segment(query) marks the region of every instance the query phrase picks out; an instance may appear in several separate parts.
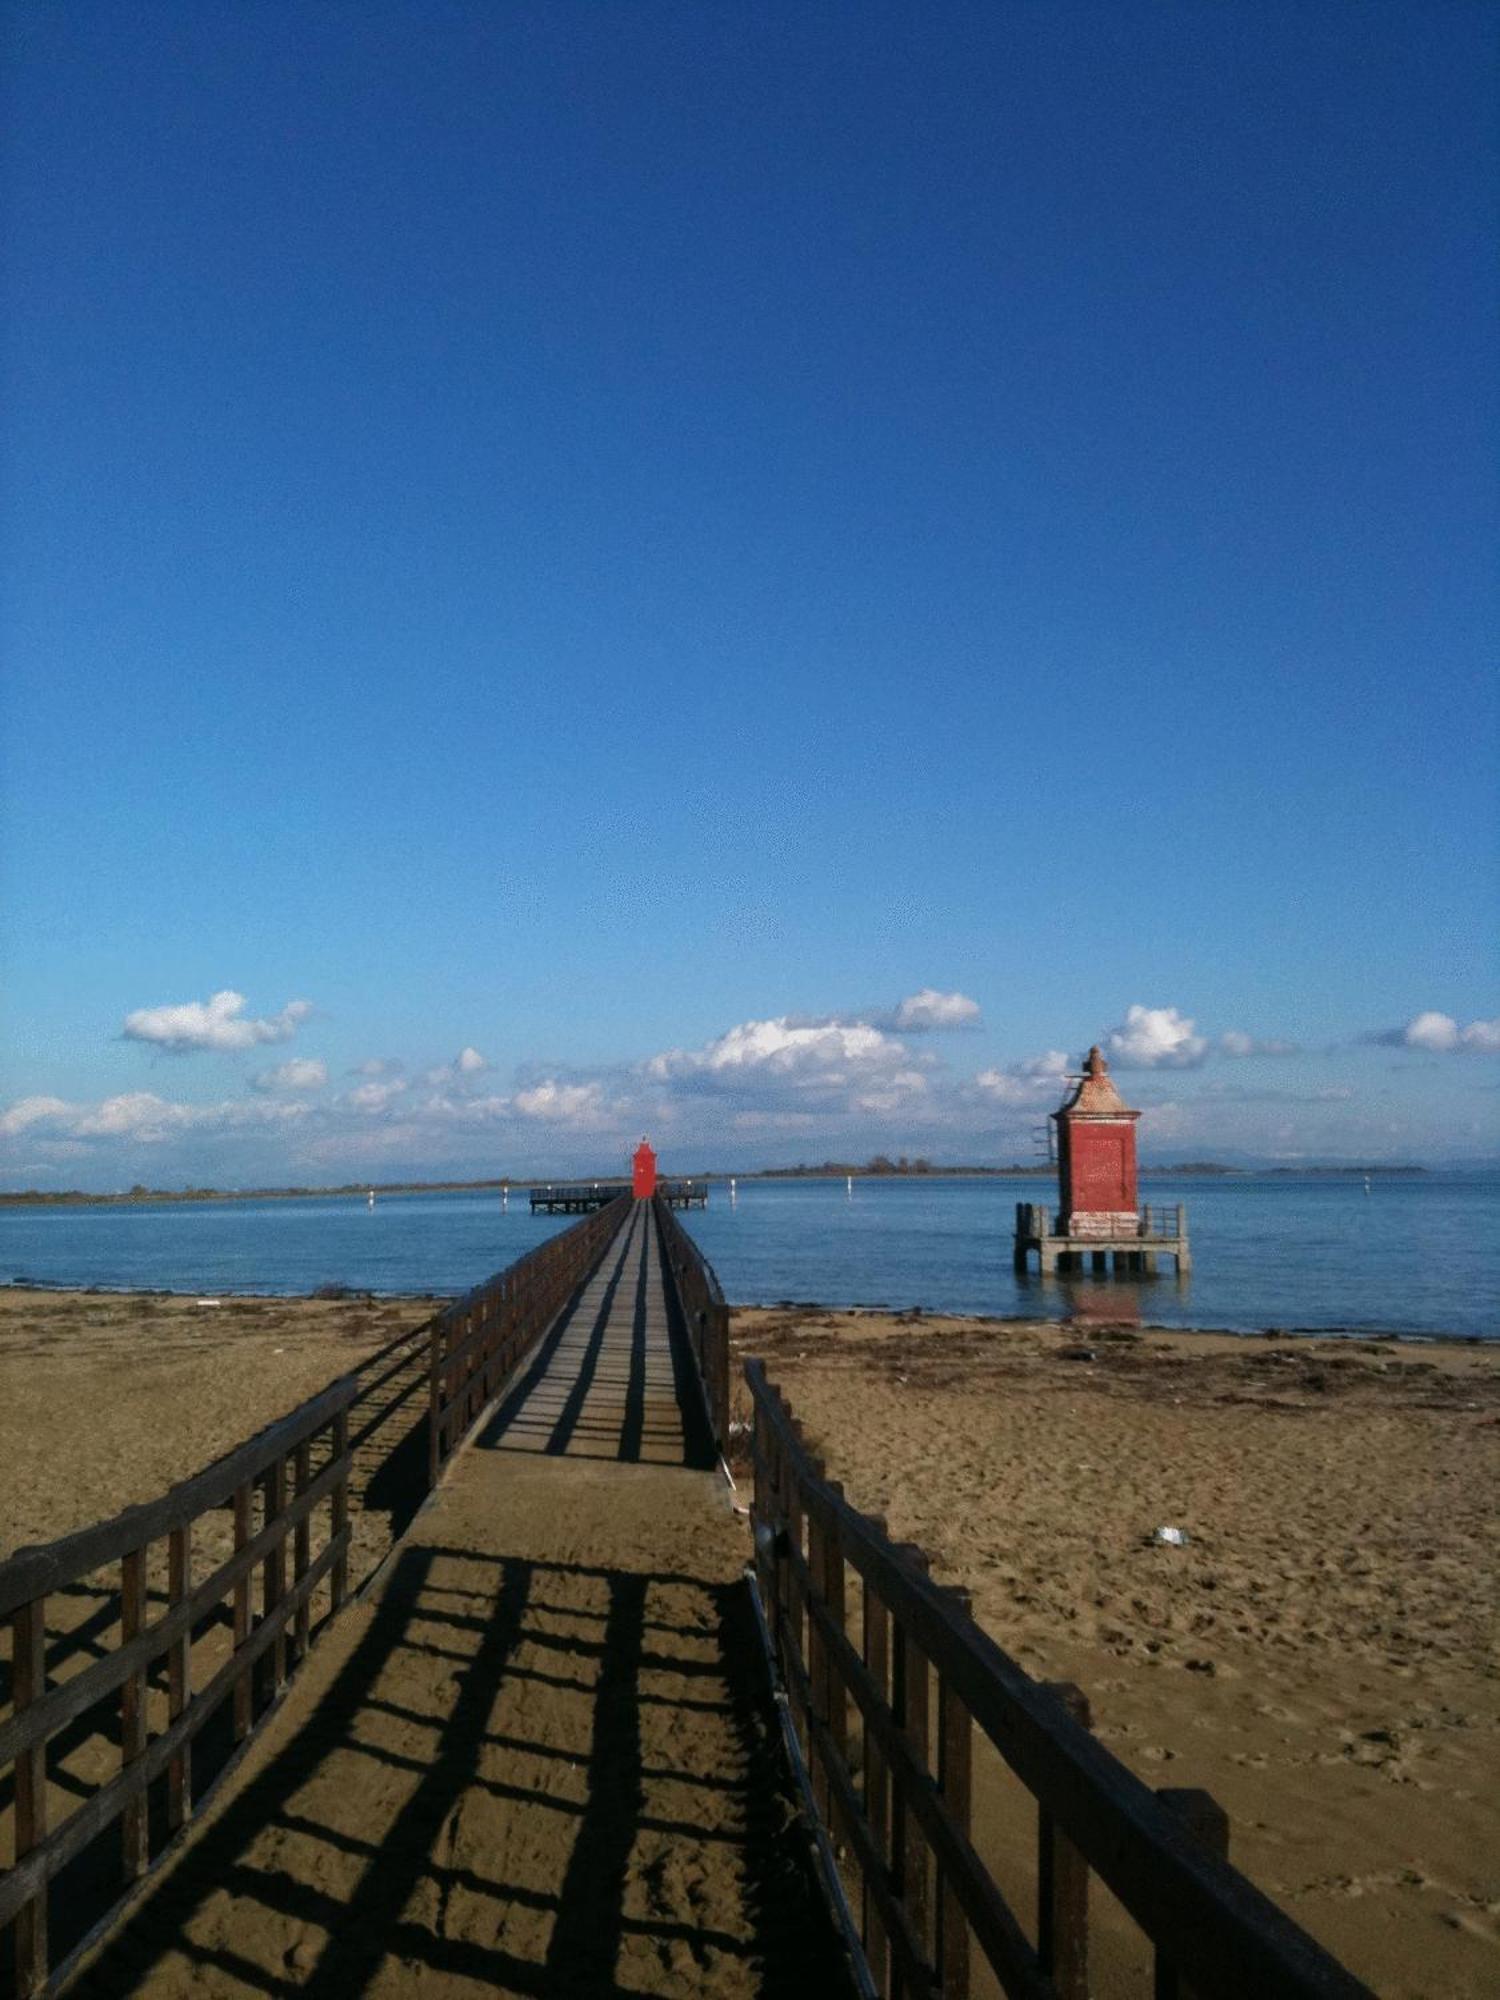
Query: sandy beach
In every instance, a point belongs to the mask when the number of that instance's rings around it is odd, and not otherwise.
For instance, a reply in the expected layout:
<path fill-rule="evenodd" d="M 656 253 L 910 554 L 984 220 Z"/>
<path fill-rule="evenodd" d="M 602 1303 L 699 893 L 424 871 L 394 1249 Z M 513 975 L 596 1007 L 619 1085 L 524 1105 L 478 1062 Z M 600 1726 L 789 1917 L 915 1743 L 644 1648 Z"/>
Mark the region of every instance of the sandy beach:
<path fill-rule="evenodd" d="M 1229 1812 L 1234 1861 L 1383 1996 L 1427 2000 L 1500 1991 L 1500 1704 L 1496 1606 L 1500 1603 L 1500 1351 L 1467 1345 L 1294 1341 L 1071 1326 L 796 1310 L 738 1312 L 734 1332 L 741 1353 L 760 1353 L 854 1504 L 887 1517 L 892 1535 L 924 1544 L 941 1579 L 969 1587 L 979 1622 L 1038 1679 L 1076 1681 L 1090 1698 L 1096 1733 L 1149 1784 L 1206 1787 Z M 979 1772 L 980 1842 L 1008 1891 L 1027 1907 L 1030 1824 L 998 1771 Z M 1145 1965 L 1122 1914 L 1097 1896 L 1095 1995 L 1126 1991 Z M 1155 1545 L 1159 1526 L 1182 1527 L 1185 1546 Z"/>
<path fill-rule="evenodd" d="M 887 1515 L 893 1534 L 925 1544 L 941 1577 L 970 1587 L 980 1622 L 1037 1677 L 1077 1681 L 1089 1695 L 1097 1734 L 1149 1783 L 1206 1786 L 1230 1813 L 1233 1859 L 1380 1993 L 1409 2000 L 1494 1992 L 1500 1978 L 1500 1674 L 1496 1663 L 1500 1354 L 1477 1346 L 1260 1339 L 787 1308 L 735 1314 L 738 1351 L 761 1354 L 855 1503 Z M 430 1300 L 225 1300 L 0 1291 L 0 1552 L 84 1525 L 193 1471 L 429 1315 Z M 1022 1909 L 1028 1897 L 1030 1823 L 1000 1772 L 979 1768 L 979 1842 Z M 1130 1990 L 1145 1961 L 1129 1928 L 1103 1895 L 1097 1897 L 1096 1997 Z M 1161 1525 L 1183 1528 L 1184 1547 L 1152 1542 Z"/>

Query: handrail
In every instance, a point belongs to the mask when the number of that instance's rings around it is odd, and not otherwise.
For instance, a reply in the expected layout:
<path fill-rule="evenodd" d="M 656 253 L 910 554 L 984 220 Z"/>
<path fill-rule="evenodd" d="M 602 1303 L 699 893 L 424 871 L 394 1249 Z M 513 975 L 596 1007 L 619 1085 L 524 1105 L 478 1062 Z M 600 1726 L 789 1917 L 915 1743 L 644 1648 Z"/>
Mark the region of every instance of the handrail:
<path fill-rule="evenodd" d="M 428 1486 L 436 1487 L 446 1464 L 527 1353 L 598 1260 L 629 1214 L 630 1196 L 624 1191 L 608 1204 L 550 1238 L 436 1315 L 430 1324 L 428 1364 Z"/>
<path fill-rule="evenodd" d="M 728 1440 L 729 1416 L 729 1362 L 728 1339 L 729 1311 L 714 1270 L 672 1210 L 667 1199 L 660 1192 L 652 1199 L 662 1252 L 674 1279 L 716 1449 L 723 1454 Z"/>
<path fill-rule="evenodd" d="M 894 1960 L 908 1993 L 967 1994 L 970 1932 L 1006 1994 L 1079 2000 L 1087 1993 L 1087 1871 L 1095 1871 L 1153 1942 L 1159 1995 L 1210 1994 L 1229 2000 L 1369 2000 L 1368 1990 L 1224 1859 L 1228 1823 L 1204 1793 L 1152 1792 L 1090 1734 L 1080 1693 L 1034 1682 L 970 1617 L 966 1596 L 933 1583 L 921 1550 L 891 1543 L 882 1523 L 855 1510 L 802 1441 L 800 1427 L 760 1361 L 745 1367 L 754 1413 L 756 1565 L 819 1803 L 863 1878 L 867 1956 L 880 1991 Z M 1040 1892 L 1035 1941 L 1029 1937 L 968 1841 L 970 1722 L 979 1726 L 1037 1802 Z M 858 1781 L 846 1746 L 851 1703 L 866 1740 Z M 848 1618 L 844 1598 L 850 1566 L 863 1593 L 863 1620 Z M 862 1654 L 850 1641 L 850 1630 L 864 1633 Z"/>
<path fill-rule="evenodd" d="M 51 1965 L 47 1924 L 48 1884 L 108 1826 L 122 1821 L 123 1880 L 114 1908 L 162 1857 L 153 1853 L 149 1788 L 164 1772 L 167 1846 L 233 1765 L 234 1757 L 194 1792 L 192 1740 L 228 1697 L 233 1697 L 232 1742 L 242 1747 L 305 1657 L 313 1640 L 312 1596 L 327 1580 L 329 1618 L 341 1608 L 348 1586 L 349 1412 L 360 1386 L 350 1374 L 159 1498 L 47 1544 L 20 1550 L 0 1566 L 0 1613 L 12 1626 L 12 1712 L 0 1727 L 0 1764 L 14 1765 L 14 1863 L 0 1872 L 0 1926 L 15 1929 L 16 1993 L 25 2000 L 50 1989 L 64 1968 Z M 120 1564 L 118 1643 L 70 1678 L 48 1685 L 47 1598 L 116 1563 Z M 54 1826 L 49 1823 L 48 1746 L 73 1720 L 118 1693 L 121 1768 Z M 195 1522 L 227 1505 L 233 1509 L 234 1552 L 194 1584 L 191 1554 Z M 192 1688 L 192 1644 L 227 1603 L 233 1649 L 203 1687 Z M 167 1664 L 167 1723 L 154 1738 L 148 1734 L 148 1687 L 153 1667 L 164 1657 Z M 153 1548 L 165 1541 L 166 1609 L 148 1617 Z M 315 1525 L 323 1546 L 314 1554 Z"/>

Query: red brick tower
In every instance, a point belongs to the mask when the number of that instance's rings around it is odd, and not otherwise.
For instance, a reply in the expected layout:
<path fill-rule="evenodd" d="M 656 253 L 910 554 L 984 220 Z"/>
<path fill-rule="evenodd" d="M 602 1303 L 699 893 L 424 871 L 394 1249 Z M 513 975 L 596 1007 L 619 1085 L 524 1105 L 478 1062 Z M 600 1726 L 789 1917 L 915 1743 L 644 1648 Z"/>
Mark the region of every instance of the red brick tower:
<path fill-rule="evenodd" d="M 656 1156 L 644 1136 L 633 1157 L 633 1194 L 638 1199 L 648 1199 L 654 1195 L 657 1183 Z"/>
<path fill-rule="evenodd" d="M 1128 1108 L 1120 1097 L 1098 1045 L 1091 1048 L 1083 1074 L 1071 1098 L 1056 1112 L 1060 1190 L 1059 1234 L 1065 1236 L 1110 1238 L 1134 1234 L 1139 1226 L 1135 1124 L 1141 1113 Z"/>

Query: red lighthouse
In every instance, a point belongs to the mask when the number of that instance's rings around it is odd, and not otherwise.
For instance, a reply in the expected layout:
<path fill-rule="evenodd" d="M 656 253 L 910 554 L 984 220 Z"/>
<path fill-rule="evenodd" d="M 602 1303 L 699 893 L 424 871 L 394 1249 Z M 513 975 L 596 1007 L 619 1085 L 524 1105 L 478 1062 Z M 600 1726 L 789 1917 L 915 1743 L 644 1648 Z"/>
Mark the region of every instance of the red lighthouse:
<path fill-rule="evenodd" d="M 1084 1072 L 1071 1098 L 1056 1112 L 1060 1190 L 1059 1232 L 1060 1236 L 1110 1239 L 1137 1233 L 1139 1223 L 1135 1124 L 1141 1113 L 1127 1107 L 1119 1094 L 1098 1045 L 1091 1047 Z"/>
<path fill-rule="evenodd" d="M 655 1194 L 657 1182 L 656 1156 L 644 1136 L 633 1156 L 633 1194 L 638 1199 L 649 1199 Z"/>

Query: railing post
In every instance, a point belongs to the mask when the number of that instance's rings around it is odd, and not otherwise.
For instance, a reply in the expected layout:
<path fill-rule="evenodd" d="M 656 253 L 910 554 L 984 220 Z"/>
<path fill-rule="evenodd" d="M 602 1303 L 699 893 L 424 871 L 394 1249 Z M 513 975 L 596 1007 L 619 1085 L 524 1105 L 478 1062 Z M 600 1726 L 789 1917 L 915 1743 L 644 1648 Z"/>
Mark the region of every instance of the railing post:
<path fill-rule="evenodd" d="M 841 1637 L 847 1637 L 846 1579 L 843 1549 L 836 1510 L 831 1510 L 822 1523 L 822 1571 L 819 1581 L 820 1593 L 834 1631 Z M 848 1704 L 843 1680 L 835 1662 L 832 1647 L 825 1644 L 823 1652 L 824 1702 L 824 1722 L 834 1752 L 848 1771 Z M 843 1486 L 837 1482 L 829 1482 L 829 1490 L 836 1500 L 843 1498 Z"/>
<path fill-rule="evenodd" d="M 294 1530 L 293 1586 L 299 1593 L 294 1618 L 292 1657 L 294 1665 L 299 1665 L 306 1657 L 310 1639 L 310 1606 L 308 1593 L 301 1590 L 310 1564 L 311 1542 L 311 1522 L 308 1514 L 302 1513 Z M 310 1442 L 304 1438 L 294 1449 L 294 1496 L 300 1500 L 310 1483 Z"/>
<path fill-rule="evenodd" d="M 972 1724 L 969 1710 L 941 1671 L 938 1676 L 938 1784 L 951 1821 L 966 1839 L 969 1835 L 972 1780 Z M 943 2000 L 966 2000 L 969 1993 L 969 1935 L 962 1904 L 946 1872 L 939 1869 L 938 1952 Z M 944 1593 L 963 1616 L 970 1616 L 970 1598 L 968 1590 L 956 1586 Z"/>
<path fill-rule="evenodd" d="M 429 1370 L 428 1455 L 428 1491 L 435 1489 L 441 1475 L 442 1464 L 441 1441 L 441 1387 L 443 1322 L 440 1314 L 434 1320 L 430 1339 Z"/>
<path fill-rule="evenodd" d="M 130 1672 L 121 1684 L 121 1768 L 125 1771 L 143 1755 L 147 1744 L 147 1678 L 144 1665 Z M 146 1624 L 146 1547 L 127 1552 L 122 1561 L 121 1608 L 121 1641 L 125 1646 L 138 1637 Z M 144 1788 L 125 1802 L 122 1812 L 123 1872 L 128 1883 L 144 1875 L 149 1865 L 148 1801 Z"/>
<path fill-rule="evenodd" d="M 233 1592 L 233 1645 L 236 1653 L 241 1653 L 250 1638 L 252 1619 L 252 1577 L 247 1568 L 235 1581 Z M 243 1741 L 250 1731 L 253 1719 L 254 1693 L 249 1667 L 242 1662 L 234 1687 L 233 1706 L 233 1733 L 236 1743 Z M 248 1481 L 236 1488 L 233 1499 L 234 1544 L 237 1554 L 251 1541 L 252 1487 Z"/>
<path fill-rule="evenodd" d="M 1050 1976 L 1058 2000 L 1088 2000 L 1088 1866 L 1071 1841 L 1057 1828 L 1046 1808 L 1038 1805 L 1038 1956 L 1042 1970 Z M 1081 1689 L 1070 1683 L 1054 1683 L 1047 1688 L 1076 1723 L 1088 1728 L 1090 1720 L 1089 1704 Z"/>
<path fill-rule="evenodd" d="M 1155 1793 L 1158 1800 L 1181 1819 L 1187 1830 L 1198 1843 L 1221 1860 L 1227 1860 L 1229 1849 L 1229 1823 L 1227 1814 L 1206 1790 L 1195 1788 L 1162 1788 Z M 1201 2000 L 1183 1979 L 1162 1948 L 1158 1947 L 1154 1959 L 1153 2000 Z"/>
<path fill-rule="evenodd" d="M 47 1837 L 48 1822 L 45 1736 L 20 1751 L 15 1762 L 15 1858 L 18 1864 Z M 45 1692 L 45 1598 L 39 1597 L 18 1607 L 13 1615 L 12 1704 L 17 1718 Z M 48 1888 L 45 1881 L 19 1911 L 14 1925 L 16 1986 L 19 2000 L 33 2000 L 46 1982 L 49 1958 L 48 1931 Z"/>
<path fill-rule="evenodd" d="M 933 1958 L 927 1870 L 928 1850 L 919 1820 L 907 1808 L 898 1784 L 892 1798 L 892 1862 L 897 1892 L 905 1908 L 913 1936 L 923 1957 L 930 1962 Z M 892 1669 L 892 1713 L 922 1769 L 929 1771 L 930 1678 L 928 1661 L 898 1616 L 893 1622 Z M 897 1551 L 909 1564 L 925 1573 L 929 1567 L 927 1555 L 917 1544 L 896 1544 Z"/>
<path fill-rule="evenodd" d="M 333 1423 L 333 1460 L 339 1467 L 331 1495 L 331 1531 L 334 1538 L 347 1537 L 349 1517 L 348 1496 L 349 1462 L 348 1439 L 348 1409 L 346 1405 L 336 1413 Z M 330 1577 L 330 1616 L 338 1613 L 346 1597 L 348 1584 L 348 1548 L 346 1539 L 333 1560 Z"/>
<path fill-rule="evenodd" d="M 262 1616 L 269 1619 L 279 1608 L 285 1593 L 285 1540 L 284 1533 L 277 1535 L 264 1557 L 262 1567 Z M 279 1453 L 263 1476 L 264 1502 L 264 1524 L 268 1527 L 280 1519 L 286 1505 L 286 1459 Z M 286 1679 L 286 1640 L 284 1625 L 272 1640 L 270 1649 L 269 1688 L 272 1695 L 281 1689 Z"/>
<path fill-rule="evenodd" d="M 891 1866 L 891 1790 L 886 1758 L 867 1719 L 864 1724 L 864 1805 L 874 1847 L 884 1868 Z M 879 1700 L 891 1708 L 890 1667 L 890 1612 L 867 1575 L 862 1582 L 863 1616 L 863 1659 Z M 890 1952 L 878 1900 L 865 1881 L 863 1936 L 866 1956 L 877 1991 L 883 1995 L 888 1989 Z M 885 1520 L 877 1518 L 871 1524 L 883 1538 L 888 1534 Z"/>
<path fill-rule="evenodd" d="M 191 1814 L 191 1742 L 186 1739 L 169 1760 L 167 1772 L 167 1821 L 173 1833 L 185 1825 Z M 182 1715 L 191 1699 L 191 1628 L 185 1628 L 168 1647 L 168 1722 L 174 1722 Z M 189 1594 L 191 1586 L 191 1523 L 171 1529 L 168 1542 L 168 1606 L 177 1608 Z"/>

